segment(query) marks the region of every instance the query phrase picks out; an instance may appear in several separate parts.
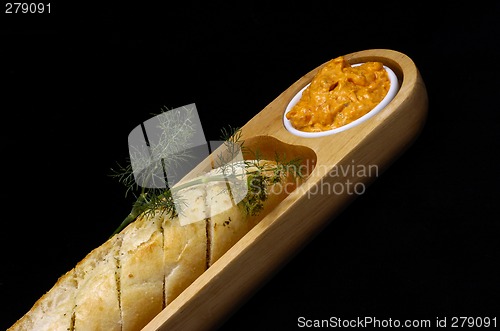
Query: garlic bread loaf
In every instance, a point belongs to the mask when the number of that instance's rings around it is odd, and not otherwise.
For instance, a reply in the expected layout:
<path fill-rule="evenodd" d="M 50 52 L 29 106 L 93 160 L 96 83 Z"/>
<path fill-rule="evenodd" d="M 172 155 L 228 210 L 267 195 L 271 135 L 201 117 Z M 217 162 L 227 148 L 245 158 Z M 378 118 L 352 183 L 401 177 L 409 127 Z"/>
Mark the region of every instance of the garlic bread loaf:
<path fill-rule="evenodd" d="M 183 217 L 194 221 L 182 226 L 179 217 L 158 211 L 141 215 L 120 232 L 92 251 L 71 270 L 60 278 L 54 286 L 35 303 L 33 307 L 7 331 L 30 330 L 79 331 L 116 330 L 131 331 L 140 330 L 225 253 L 287 195 L 291 190 L 284 190 L 275 183 L 266 187 L 267 196 L 259 213 L 248 214 L 236 200 L 226 181 L 207 181 L 202 184 L 190 186 L 181 192 L 186 203 L 181 212 Z M 295 178 L 289 175 L 285 180 L 285 184 L 295 185 Z M 218 172 L 214 169 L 208 176 Z"/>

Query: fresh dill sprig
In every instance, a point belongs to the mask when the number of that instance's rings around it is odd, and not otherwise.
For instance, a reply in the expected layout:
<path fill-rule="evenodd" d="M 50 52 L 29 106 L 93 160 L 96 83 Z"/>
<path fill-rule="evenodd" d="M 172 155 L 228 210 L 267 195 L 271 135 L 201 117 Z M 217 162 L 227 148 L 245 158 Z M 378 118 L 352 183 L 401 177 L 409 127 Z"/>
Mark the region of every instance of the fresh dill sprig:
<path fill-rule="evenodd" d="M 129 149 L 130 155 L 125 165 L 118 164 L 116 169 L 111 168 L 111 176 L 115 178 L 126 187 L 125 195 L 133 194 L 136 200 L 133 204 L 131 211 L 112 235 L 119 232 L 130 223 L 136 219 L 139 215 L 158 212 L 175 215 L 176 211 L 174 201 L 167 176 L 175 175 L 170 170 L 175 169 L 184 163 L 192 157 L 186 149 L 190 144 L 197 131 L 197 124 L 193 119 L 196 111 L 194 107 L 185 106 L 178 109 L 171 110 L 162 107 L 161 112 L 135 129 L 139 138 L 131 144 L 129 139 Z M 142 131 L 146 131 L 147 137 L 143 137 Z"/>
<path fill-rule="evenodd" d="M 160 213 L 172 216 L 178 215 L 181 210 L 177 210 L 179 206 L 177 192 L 190 187 L 211 182 L 226 182 L 226 187 L 233 198 L 240 192 L 245 192 L 245 195 L 236 200 L 245 213 L 249 215 L 257 215 L 263 208 L 268 196 L 268 187 L 282 181 L 291 174 L 295 177 L 302 177 L 300 170 L 300 158 L 287 161 L 285 155 L 275 155 L 275 163 L 263 162 L 259 151 L 253 152 L 244 146 L 241 128 L 230 127 L 221 129 L 221 136 L 225 146 L 221 153 L 217 155 L 216 167 L 219 171 L 214 175 L 202 176 L 171 188 L 167 184 L 163 187 L 140 185 L 137 181 L 137 176 L 134 172 L 133 159 L 137 158 L 143 163 L 146 170 L 141 175 L 140 179 L 145 183 L 152 182 L 151 178 L 166 169 L 165 164 L 158 163 L 153 166 L 147 163 L 149 156 L 137 155 L 128 160 L 126 165 L 118 165 L 117 169 L 112 169 L 112 176 L 126 187 L 126 195 L 133 194 L 136 199 L 130 212 L 112 235 L 118 233 L 141 215 Z M 181 149 L 192 136 L 194 129 L 188 121 L 182 121 L 174 120 L 175 124 L 182 123 L 176 126 L 160 118 L 160 137 L 152 148 L 157 154 L 164 157 L 163 162 L 168 163 L 181 162 L 191 156 Z M 252 161 L 236 161 L 241 154 L 253 153 Z M 246 185 L 245 189 L 240 191 L 242 183 Z M 164 169 L 158 169 L 161 165 Z"/>

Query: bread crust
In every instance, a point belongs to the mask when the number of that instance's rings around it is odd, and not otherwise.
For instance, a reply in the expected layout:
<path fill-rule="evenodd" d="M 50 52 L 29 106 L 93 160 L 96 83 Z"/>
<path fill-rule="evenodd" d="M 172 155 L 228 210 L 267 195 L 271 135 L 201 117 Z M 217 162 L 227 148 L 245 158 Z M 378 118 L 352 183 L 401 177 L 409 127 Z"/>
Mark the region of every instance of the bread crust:
<path fill-rule="evenodd" d="M 53 287 L 37 300 L 33 307 L 13 325 L 7 331 L 42 330 L 70 330 L 72 327 L 72 319 L 75 300 L 76 285 L 75 276 L 75 270 L 74 268 L 69 271 L 60 277 Z"/>

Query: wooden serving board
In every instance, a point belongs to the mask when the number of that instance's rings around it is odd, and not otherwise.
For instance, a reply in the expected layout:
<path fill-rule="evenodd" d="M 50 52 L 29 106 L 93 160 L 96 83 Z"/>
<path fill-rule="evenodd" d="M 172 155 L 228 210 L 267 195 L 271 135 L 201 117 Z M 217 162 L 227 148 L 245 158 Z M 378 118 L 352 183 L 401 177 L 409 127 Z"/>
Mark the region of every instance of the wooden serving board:
<path fill-rule="evenodd" d="M 310 82 L 322 65 L 309 72 L 292 85 L 242 127 L 242 138 L 247 145 L 273 157 L 275 153 L 284 153 L 289 157 L 300 157 L 303 161 L 304 169 L 308 174 L 307 179 L 260 222 L 148 324 L 143 330 L 207 330 L 215 328 L 240 304 L 286 262 L 331 220 L 345 208 L 357 195 L 401 154 L 419 134 L 425 122 L 428 105 L 426 88 L 415 64 L 408 56 L 397 51 L 381 49 L 372 49 L 344 55 L 345 59 L 352 64 L 378 60 L 393 70 L 398 77 L 400 88 L 394 99 L 381 111 L 371 118 L 357 126 L 336 134 L 317 138 L 304 138 L 293 135 L 283 126 L 283 114 L 288 104 L 298 91 Z"/>

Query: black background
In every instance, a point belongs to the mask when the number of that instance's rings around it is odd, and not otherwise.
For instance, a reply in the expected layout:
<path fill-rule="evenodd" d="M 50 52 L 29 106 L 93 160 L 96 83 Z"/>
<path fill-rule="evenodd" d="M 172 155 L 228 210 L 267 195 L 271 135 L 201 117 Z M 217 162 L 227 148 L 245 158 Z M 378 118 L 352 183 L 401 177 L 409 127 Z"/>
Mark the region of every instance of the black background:
<path fill-rule="evenodd" d="M 221 330 L 296 330 L 299 315 L 311 319 L 370 317 L 381 319 L 432 319 L 456 316 L 500 316 L 500 301 L 498 189 L 499 113 L 499 5 L 494 2 L 445 3 L 438 7 L 415 2 L 356 3 L 306 1 L 273 5 L 269 2 L 184 2 L 159 6 L 145 3 L 70 4 L 51 2 L 51 14 L 5 14 L 2 6 L 0 40 L 2 182 L 0 285 L 0 328 L 6 329 L 31 308 L 34 302 L 92 249 L 105 241 L 129 210 L 131 201 L 124 198 L 124 188 L 110 177 L 110 168 L 127 157 L 127 135 L 134 127 L 165 107 L 172 108 L 195 102 L 208 140 L 218 140 L 222 126 L 242 126 L 302 75 L 335 56 L 373 48 L 386 48 L 401 51 L 413 59 L 421 73 L 429 93 L 429 113 L 426 125 L 418 140 L 372 185 L 222 325 Z"/>

